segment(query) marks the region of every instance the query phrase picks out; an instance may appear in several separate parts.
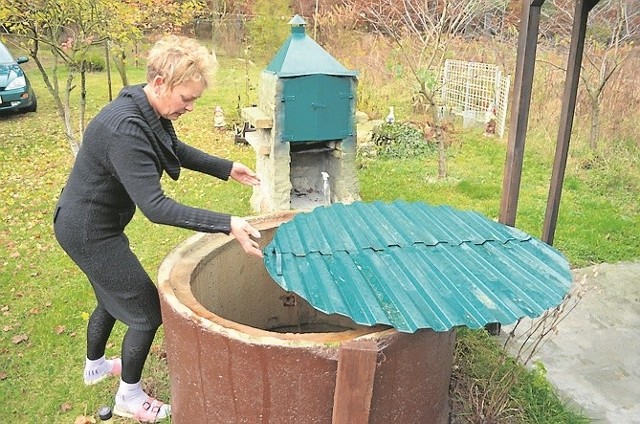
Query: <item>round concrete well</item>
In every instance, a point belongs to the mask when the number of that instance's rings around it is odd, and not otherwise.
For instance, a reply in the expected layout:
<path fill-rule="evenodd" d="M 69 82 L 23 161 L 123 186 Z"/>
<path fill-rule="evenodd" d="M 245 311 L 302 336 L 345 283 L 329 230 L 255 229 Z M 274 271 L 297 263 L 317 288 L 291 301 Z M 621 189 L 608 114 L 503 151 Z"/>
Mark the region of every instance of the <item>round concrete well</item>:
<path fill-rule="evenodd" d="M 172 422 L 177 424 L 282 423 L 302 424 L 311 423 L 447 423 L 449 414 L 449 386 L 455 338 L 454 332 L 437 333 L 426 329 L 409 335 L 384 326 L 372 327 L 358 325 L 347 317 L 326 315 L 316 310 L 297 295 L 285 291 L 271 279 L 261 259 L 248 256 L 231 236 L 216 234 L 196 234 L 174 249 L 164 260 L 159 271 L 159 287 L 164 323 L 165 340 L 171 386 Z M 278 225 L 292 218 L 296 212 L 283 212 L 251 219 L 252 224 L 261 230 L 263 247 L 270 241 Z"/>

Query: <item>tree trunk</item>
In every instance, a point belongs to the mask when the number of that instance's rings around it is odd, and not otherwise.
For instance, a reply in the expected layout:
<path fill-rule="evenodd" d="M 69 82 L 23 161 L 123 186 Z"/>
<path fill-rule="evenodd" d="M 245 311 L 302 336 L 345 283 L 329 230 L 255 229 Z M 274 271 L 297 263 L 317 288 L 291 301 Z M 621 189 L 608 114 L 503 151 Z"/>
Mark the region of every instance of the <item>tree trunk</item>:
<path fill-rule="evenodd" d="M 598 95 L 594 95 L 591 99 L 591 121 L 589 141 L 590 148 L 594 152 L 597 150 L 598 144 L 600 125 L 600 104 Z"/>
<path fill-rule="evenodd" d="M 111 69 L 111 65 L 110 54 L 111 56 L 109 45 L 109 40 L 105 40 L 105 53 L 106 69 L 107 79 L 108 95 L 109 101 L 113 100 L 112 90 Z"/>
<path fill-rule="evenodd" d="M 314 29 L 313 27 L 314 34 L 313 38 L 317 40 L 317 23 L 319 12 L 319 0 L 316 0 L 315 3 L 314 18 L 313 16 L 314 22 Z"/>
<path fill-rule="evenodd" d="M 438 178 L 443 179 L 447 177 L 446 143 L 442 128 L 442 118 L 440 115 L 438 108 L 433 100 L 433 93 L 430 99 L 429 106 L 432 113 L 432 119 L 434 127 L 434 132 L 438 153 Z"/>
<path fill-rule="evenodd" d="M 86 101 L 86 61 L 83 60 L 81 64 L 80 73 L 81 84 L 80 85 L 80 93 L 79 116 L 79 128 L 80 140 L 84 131 L 85 123 Z"/>
<path fill-rule="evenodd" d="M 78 153 L 80 142 L 76 139 L 71 121 L 71 113 L 69 101 L 73 78 L 73 70 L 70 69 L 67 77 L 66 94 L 65 100 L 61 99 L 58 77 L 58 56 L 54 54 L 52 69 L 49 74 L 42 63 L 38 54 L 35 50 L 31 56 L 34 60 L 40 72 L 47 89 L 54 99 L 58 116 L 63 120 L 65 133 L 71 151 L 75 158 Z"/>
<path fill-rule="evenodd" d="M 125 60 L 126 58 L 124 51 L 118 51 L 117 53 L 112 55 L 113 61 L 117 69 L 122 82 L 122 86 L 125 87 L 129 85 L 126 70 Z"/>
<path fill-rule="evenodd" d="M 442 136 L 442 132 L 439 124 L 436 124 L 436 128 L 435 130 L 438 149 L 438 177 L 442 179 L 447 178 L 446 148 L 444 137 Z"/>
<path fill-rule="evenodd" d="M 60 98 L 59 93 L 57 89 L 57 83 L 52 83 L 47 72 L 44 67 L 44 66 L 40 60 L 39 56 L 36 54 L 31 56 L 34 60 L 39 70 L 44 82 L 47 89 L 50 93 L 54 99 L 56 105 L 56 109 L 59 117 L 63 117 L 63 104 Z M 53 74 L 55 78 L 57 68 L 57 59 L 54 59 L 53 70 Z"/>
<path fill-rule="evenodd" d="M 74 157 L 78 155 L 77 154 L 79 149 L 79 143 L 75 137 L 71 120 L 71 113 L 70 100 L 72 88 L 73 76 L 73 72 L 70 70 L 67 77 L 66 90 L 66 95 L 64 100 L 63 109 L 63 118 L 65 126 L 65 133 L 70 146 L 70 148 Z"/>

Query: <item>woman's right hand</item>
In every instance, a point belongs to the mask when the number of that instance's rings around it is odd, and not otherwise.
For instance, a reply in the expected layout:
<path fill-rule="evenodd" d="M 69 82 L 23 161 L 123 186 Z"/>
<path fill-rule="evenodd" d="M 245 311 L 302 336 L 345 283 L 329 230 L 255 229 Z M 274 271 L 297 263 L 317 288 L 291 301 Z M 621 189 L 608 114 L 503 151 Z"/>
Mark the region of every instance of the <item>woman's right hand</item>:
<path fill-rule="evenodd" d="M 231 229 L 230 234 L 236 238 L 243 248 L 246 253 L 262 258 L 263 256 L 262 252 L 257 241 L 253 240 L 261 237 L 260 232 L 249 224 L 246 220 L 232 215 L 231 220 Z"/>

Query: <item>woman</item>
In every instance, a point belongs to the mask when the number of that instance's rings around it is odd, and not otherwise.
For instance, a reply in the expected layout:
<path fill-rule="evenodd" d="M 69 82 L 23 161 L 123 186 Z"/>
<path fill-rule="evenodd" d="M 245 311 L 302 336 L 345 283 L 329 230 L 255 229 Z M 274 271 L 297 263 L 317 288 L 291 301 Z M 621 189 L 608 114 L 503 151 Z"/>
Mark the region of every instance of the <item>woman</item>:
<path fill-rule="evenodd" d="M 225 180 L 230 177 L 246 185 L 259 185 L 259 177 L 245 165 L 209 155 L 178 140 L 171 122 L 194 109 L 194 104 L 207 86 L 216 62 L 206 49 L 195 41 L 184 37 L 170 36 L 159 41 L 149 52 L 146 84 L 124 88 L 116 99 L 101 110 L 86 128 L 82 144 L 69 178 L 56 207 L 54 222 L 56 238 L 62 247 L 87 276 L 95 292 L 97 305 L 89 319 L 87 331 L 87 351 L 84 378 L 86 385 L 94 384 L 112 375 L 121 375 L 120 385 L 115 400 L 114 414 L 134 418 L 142 422 L 157 422 L 170 416 L 170 407 L 146 394 L 141 385 L 141 373 L 156 332 L 161 323 L 159 296 L 156 287 L 131 250 L 124 229 L 134 215 L 136 207 L 152 222 L 206 232 L 221 232 L 233 235 L 249 255 L 263 256 L 255 239 L 261 234 L 242 218 L 181 205 L 165 195 L 159 182 L 164 171 L 174 180 L 178 179 L 181 167 L 201 172 Z M 105 346 L 117 319 L 129 326 L 122 342 L 122 357 L 111 360 L 105 359 Z"/>

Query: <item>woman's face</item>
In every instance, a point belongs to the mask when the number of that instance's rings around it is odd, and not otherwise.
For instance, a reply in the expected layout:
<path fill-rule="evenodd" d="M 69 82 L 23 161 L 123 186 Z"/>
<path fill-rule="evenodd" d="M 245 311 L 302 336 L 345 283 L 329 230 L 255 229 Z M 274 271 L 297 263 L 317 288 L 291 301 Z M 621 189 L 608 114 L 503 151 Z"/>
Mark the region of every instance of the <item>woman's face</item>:
<path fill-rule="evenodd" d="M 175 120 L 187 112 L 193 111 L 195 102 L 202 94 L 206 87 L 203 80 L 197 81 L 192 80 L 184 82 L 170 89 L 164 82 L 162 77 L 157 77 L 151 84 L 154 92 L 153 99 L 151 103 L 157 114 L 169 120 Z"/>

